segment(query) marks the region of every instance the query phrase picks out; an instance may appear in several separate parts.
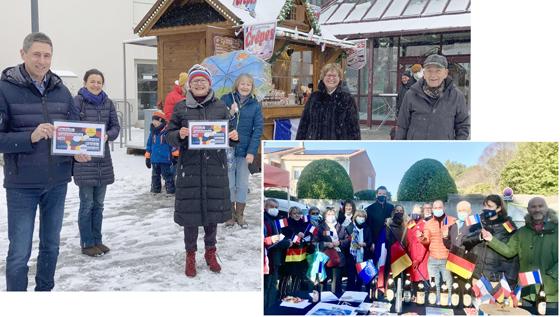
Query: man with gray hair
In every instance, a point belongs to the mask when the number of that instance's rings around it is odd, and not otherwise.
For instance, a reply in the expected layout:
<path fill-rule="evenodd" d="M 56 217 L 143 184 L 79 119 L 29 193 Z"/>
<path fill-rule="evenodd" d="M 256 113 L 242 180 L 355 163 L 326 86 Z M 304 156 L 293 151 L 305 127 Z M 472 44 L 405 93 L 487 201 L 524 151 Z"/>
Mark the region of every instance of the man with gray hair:
<path fill-rule="evenodd" d="M 28 284 L 28 262 L 30 258 L 37 205 L 40 213 L 39 246 L 35 283 L 35 291 L 50 291 L 54 286 L 54 277 L 59 249 L 60 233 L 64 211 L 64 205 L 67 189 L 67 184 L 71 179 L 72 157 L 51 155 L 50 146 L 54 131 L 53 120 L 79 120 L 79 112 L 73 105 L 72 96 L 59 77 L 50 71 L 53 48 L 50 38 L 44 33 L 30 33 L 24 40 L 23 47 L 20 51 L 23 64 L 8 68 L 3 71 L 0 80 L 0 153 L 4 153 L 4 184 L 7 200 L 9 249 L 6 261 L 6 283 L 8 291 L 26 291 Z M 87 155 L 77 155 L 73 158 L 83 163 L 91 158 Z"/>
<path fill-rule="evenodd" d="M 395 138 L 401 140 L 465 140 L 470 138 L 470 114 L 466 104 L 464 95 L 454 84 L 452 79 L 448 75 L 448 62 L 444 56 L 433 54 L 426 58 L 424 65 L 424 76 L 407 91 L 402 102 L 397 120 L 397 129 Z"/>
<path fill-rule="evenodd" d="M 519 254 L 519 272 L 527 272 L 539 270 L 542 278 L 542 285 L 545 291 L 547 304 L 547 309 L 558 309 L 558 219 L 556 213 L 549 209 L 545 200 L 540 197 L 535 197 L 528 201 L 528 213 L 525 217 L 525 226 L 517 230 L 506 243 L 494 238 L 490 232 L 484 229 L 481 232 L 482 239 L 486 240 L 489 247 L 505 257 L 511 258 Z M 538 289 L 537 285 L 530 285 L 523 288 L 521 292 L 523 306 L 534 306 L 538 295 Z M 550 311 L 546 314 L 552 314 Z"/>

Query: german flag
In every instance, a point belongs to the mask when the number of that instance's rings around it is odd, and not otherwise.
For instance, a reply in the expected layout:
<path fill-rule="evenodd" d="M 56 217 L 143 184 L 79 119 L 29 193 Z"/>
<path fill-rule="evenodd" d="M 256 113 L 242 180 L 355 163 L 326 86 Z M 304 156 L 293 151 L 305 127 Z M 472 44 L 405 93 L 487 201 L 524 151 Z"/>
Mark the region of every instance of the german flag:
<path fill-rule="evenodd" d="M 508 233 L 511 233 L 517 229 L 515 227 L 509 220 L 505 222 L 504 221 L 503 225 L 507 232 L 508 230 Z"/>
<path fill-rule="evenodd" d="M 402 246 L 399 241 L 395 241 L 392 245 L 390 251 L 391 249 L 391 271 L 394 277 L 399 274 L 407 268 L 412 265 L 412 261 Z"/>
<path fill-rule="evenodd" d="M 476 260 L 467 259 L 473 257 L 471 256 L 465 257 L 461 257 L 459 251 L 455 246 L 449 252 L 446 265 L 446 269 L 460 276 L 465 279 L 470 279 L 475 269 L 476 264 Z"/>
<path fill-rule="evenodd" d="M 302 261 L 306 259 L 306 252 L 305 248 L 288 248 L 287 251 L 286 255 L 285 262 L 298 262 Z"/>
<path fill-rule="evenodd" d="M 416 223 L 413 219 L 408 225 L 408 229 L 411 229 L 415 227 L 416 225 Z"/>

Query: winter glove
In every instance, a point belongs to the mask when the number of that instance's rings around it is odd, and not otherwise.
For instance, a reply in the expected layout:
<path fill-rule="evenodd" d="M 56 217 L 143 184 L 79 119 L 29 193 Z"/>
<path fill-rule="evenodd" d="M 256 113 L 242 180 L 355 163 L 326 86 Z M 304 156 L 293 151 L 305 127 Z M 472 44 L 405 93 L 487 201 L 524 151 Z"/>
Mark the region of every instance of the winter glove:
<path fill-rule="evenodd" d="M 151 167 L 151 162 L 150 158 L 146 158 L 145 161 L 146 166 L 149 170 Z"/>

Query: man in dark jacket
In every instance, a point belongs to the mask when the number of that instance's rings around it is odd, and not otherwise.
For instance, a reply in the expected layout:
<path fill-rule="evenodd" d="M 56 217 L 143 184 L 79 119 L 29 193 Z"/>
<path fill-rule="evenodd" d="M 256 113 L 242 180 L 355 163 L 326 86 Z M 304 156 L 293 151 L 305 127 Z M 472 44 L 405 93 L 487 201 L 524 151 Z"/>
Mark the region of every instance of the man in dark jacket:
<path fill-rule="evenodd" d="M 396 118 L 398 118 L 401 105 L 402 105 L 403 100 L 406 93 L 410 88 L 413 85 L 417 82 L 415 78 L 412 75 L 410 70 L 407 70 L 402 74 L 401 79 L 401 86 L 397 97 L 396 104 Z"/>
<path fill-rule="evenodd" d="M 464 95 L 453 83 L 452 79 L 448 77 L 447 60 L 444 56 L 434 54 L 427 57 L 424 63 L 424 77 L 411 87 L 406 93 L 399 111 L 397 123 L 396 139 L 403 140 L 467 140 L 470 135 L 470 114 L 466 104 Z"/>
<path fill-rule="evenodd" d="M 367 226 L 371 232 L 371 236 L 375 239 L 379 238 L 379 233 L 382 228 L 384 228 L 385 224 L 387 218 L 391 218 L 394 207 L 391 203 L 387 202 L 387 188 L 384 186 L 379 186 L 376 191 L 376 201 L 365 209 L 367 214 Z"/>
<path fill-rule="evenodd" d="M 78 119 L 79 115 L 72 107 L 73 101 L 70 92 L 63 84 L 61 79 L 50 71 L 52 52 L 52 42 L 44 33 L 32 33 L 25 37 L 20 53 L 24 63 L 4 70 L 0 82 L 0 152 L 4 154 L 4 184 L 7 200 L 9 249 L 6 261 L 6 283 L 8 291 L 26 291 L 28 283 L 28 263 L 31 251 L 37 206 L 40 205 L 40 241 L 36 275 L 36 291 L 50 291 L 54 286 L 54 277 L 59 249 L 60 232 L 63 218 L 67 184 L 71 180 L 72 158 L 67 156 L 54 156 L 50 154 L 50 145 L 54 130 L 53 121 L 58 120 Z M 87 161 L 91 158 L 85 154 L 73 157 L 80 162 Z"/>
<path fill-rule="evenodd" d="M 269 267 L 269 274 L 266 274 L 264 278 L 264 306 L 265 310 L 271 307 L 278 299 L 278 288 L 279 270 L 283 263 L 285 251 L 292 245 L 290 237 L 283 235 L 276 221 L 282 218 L 279 214 L 278 207 L 278 201 L 274 199 L 267 199 L 264 203 L 264 225 L 265 247 L 267 247 L 267 252 Z"/>

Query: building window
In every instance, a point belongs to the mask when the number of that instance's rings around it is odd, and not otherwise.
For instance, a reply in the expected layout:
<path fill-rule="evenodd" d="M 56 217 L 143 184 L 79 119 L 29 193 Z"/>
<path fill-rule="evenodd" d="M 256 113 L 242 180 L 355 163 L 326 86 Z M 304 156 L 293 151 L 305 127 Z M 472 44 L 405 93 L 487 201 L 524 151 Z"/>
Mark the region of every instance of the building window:
<path fill-rule="evenodd" d="M 138 120 L 144 120 L 144 109 L 155 109 L 157 104 L 157 64 L 155 62 L 139 62 L 136 64 L 137 82 L 138 117 Z"/>
<path fill-rule="evenodd" d="M 293 172 L 293 176 L 294 180 L 298 181 L 301 175 L 301 173 L 303 169 L 301 168 L 294 168 Z"/>

